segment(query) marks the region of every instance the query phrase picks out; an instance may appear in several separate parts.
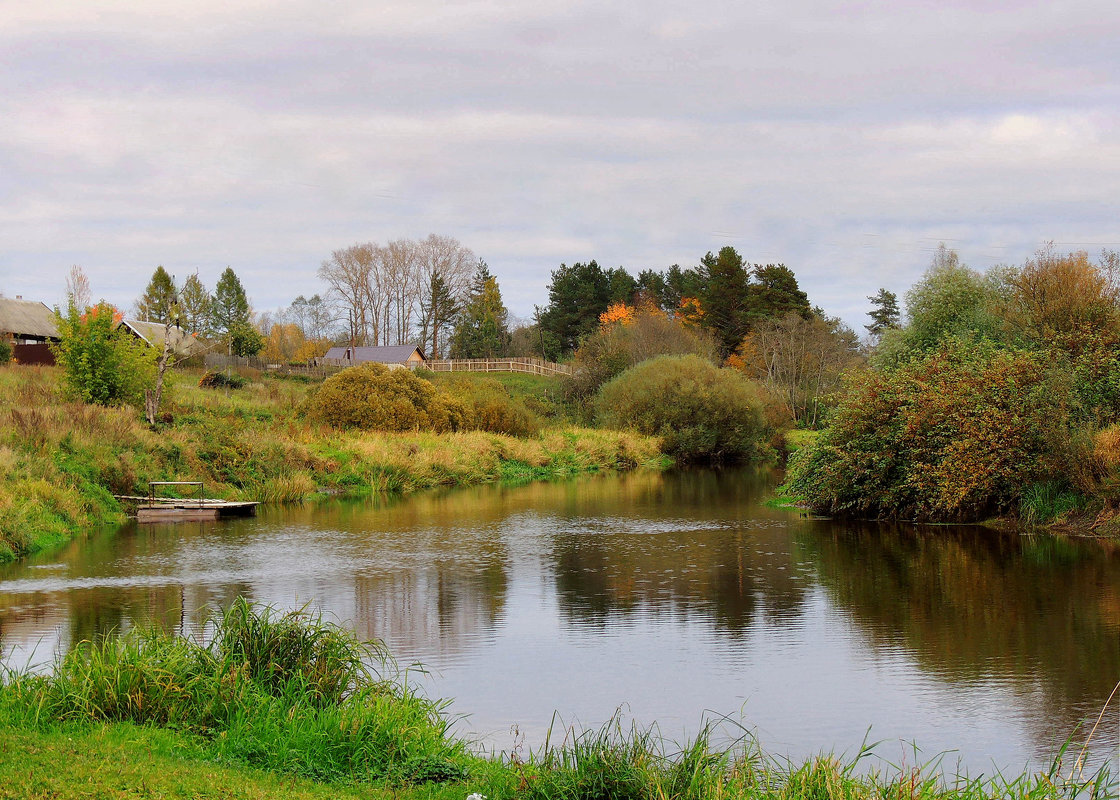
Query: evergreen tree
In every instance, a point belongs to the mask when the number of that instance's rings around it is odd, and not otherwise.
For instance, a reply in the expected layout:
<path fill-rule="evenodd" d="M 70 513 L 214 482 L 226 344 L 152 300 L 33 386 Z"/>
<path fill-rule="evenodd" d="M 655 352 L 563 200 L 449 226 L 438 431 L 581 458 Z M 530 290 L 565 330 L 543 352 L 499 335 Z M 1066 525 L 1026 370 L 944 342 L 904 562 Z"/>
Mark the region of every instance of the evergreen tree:
<path fill-rule="evenodd" d="M 222 337 L 227 337 L 236 326 L 250 324 L 250 309 L 248 300 L 241 282 L 231 268 L 227 267 L 219 278 L 212 301 L 210 318 L 214 331 Z"/>
<path fill-rule="evenodd" d="M 172 311 L 172 307 L 175 301 L 176 289 L 173 279 L 161 265 L 157 267 L 143 295 L 137 300 L 136 307 L 139 318 L 147 321 L 163 323 L 167 322 Z"/>
<path fill-rule="evenodd" d="M 182 324 L 187 333 L 203 335 L 209 334 L 212 297 L 200 279 L 196 271 L 186 279 L 179 294 L 179 300 L 182 317 Z"/>
<path fill-rule="evenodd" d="M 557 342 L 562 353 L 571 353 L 576 347 L 581 337 L 595 330 L 599 323 L 599 315 L 609 306 L 611 286 L 608 274 L 593 260 L 586 263 L 575 263 L 569 267 L 563 264 L 553 273 L 549 289 L 549 305 L 539 319 L 544 331 Z"/>
<path fill-rule="evenodd" d="M 441 332 L 451 326 L 458 311 L 458 304 L 449 285 L 442 274 L 434 273 L 430 276 L 429 289 L 421 299 L 421 308 L 422 328 L 420 336 L 422 344 L 425 348 L 430 340 L 431 346 L 427 356 L 431 358 L 439 358 L 441 354 Z M 485 270 L 485 263 L 480 261 L 480 267 Z"/>
<path fill-rule="evenodd" d="M 813 316 L 806 293 L 802 291 L 792 270 L 782 264 L 769 264 L 764 266 L 754 265 L 754 280 L 751 284 L 751 295 L 752 317 L 763 319 L 780 319 L 791 313 L 795 313 L 807 320 Z"/>
<path fill-rule="evenodd" d="M 505 354 L 512 338 L 508 327 L 508 312 L 503 302 L 497 280 L 489 271 L 485 262 L 481 262 L 470 286 L 467 301 L 459 318 L 451 343 L 451 358 L 492 358 Z"/>
<path fill-rule="evenodd" d="M 750 329 L 751 293 L 748 273 L 742 258 L 732 246 L 724 246 L 716 256 L 709 251 L 701 261 L 701 273 L 706 279 L 701 296 L 704 326 L 710 328 L 716 336 L 721 357 L 726 357 L 738 347 Z"/>
<path fill-rule="evenodd" d="M 896 294 L 884 288 L 880 288 L 877 294 L 867 298 L 872 304 L 873 308 L 868 314 L 873 324 L 864 326 L 873 337 L 880 337 L 886 330 L 900 328 L 901 316 Z"/>
<path fill-rule="evenodd" d="M 606 270 L 608 289 L 608 304 L 616 303 L 631 304 L 638 289 L 637 281 L 622 267 Z"/>

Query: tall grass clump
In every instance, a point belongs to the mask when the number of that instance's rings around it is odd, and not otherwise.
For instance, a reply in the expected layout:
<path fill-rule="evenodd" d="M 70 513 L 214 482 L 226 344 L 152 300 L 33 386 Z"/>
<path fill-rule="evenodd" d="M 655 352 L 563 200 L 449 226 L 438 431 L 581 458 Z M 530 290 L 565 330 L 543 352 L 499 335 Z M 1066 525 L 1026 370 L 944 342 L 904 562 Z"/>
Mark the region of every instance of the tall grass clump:
<path fill-rule="evenodd" d="M 600 389 L 594 404 L 596 418 L 605 428 L 633 429 L 645 435 L 660 436 L 664 453 L 683 461 L 751 459 L 764 453 L 766 432 L 756 387 L 737 371 L 718 368 L 700 356 L 659 356 L 638 364 L 607 383 Z"/>
<path fill-rule="evenodd" d="M 559 745 L 547 741 L 541 752 L 510 760 L 505 771 L 492 773 L 484 790 L 489 800 L 729 800 L 733 798 L 777 800 L 880 800 L 891 797 L 912 800 L 986 800 L 990 798 L 1019 798 L 1037 800 L 1105 799 L 1114 796 L 1116 783 L 1107 764 L 1090 773 L 1062 772 L 1063 749 L 1047 769 L 1038 773 L 978 778 L 943 773 L 939 757 L 921 767 L 879 769 L 871 760 L 876 746 L 865 742 L 853 756 L 818 755 L 799 763 L 766 755 L 739 725 L 725 731 L 726 719 L 703 724 L 696 736 L 682 745 L 667 742 L 654 727 L 624 726 L 618 712 L 602 728 L 583 731 L 569 730 Z M 735 739 L 727 746 L 718 746 L 714 741 L 730 732 Z"/>
<path fill-rule="evenodd" d="M 322 780 L 369 780 L 383 778 L 404 782 L 422 782 L 463 777 L 468 757 L 464 745 L 450 737 L 442 705 L 417 695 L 398 674 L 392 659 L 380 644 L 359 642 L 349 631 L 304 611 L 284 612 L 239 600 L 209 624 L 206 644 L 160 632 L 138 631 L 82 644 L 63 657 L 50 675 L 12 675 L 2 693 L 6 714 L 22 715 L 26 724 L 39 725 L 53 721 L 123 721 L 184 729 L 205 737 L 218 756 L 277 771 L 298 774 Z"/>

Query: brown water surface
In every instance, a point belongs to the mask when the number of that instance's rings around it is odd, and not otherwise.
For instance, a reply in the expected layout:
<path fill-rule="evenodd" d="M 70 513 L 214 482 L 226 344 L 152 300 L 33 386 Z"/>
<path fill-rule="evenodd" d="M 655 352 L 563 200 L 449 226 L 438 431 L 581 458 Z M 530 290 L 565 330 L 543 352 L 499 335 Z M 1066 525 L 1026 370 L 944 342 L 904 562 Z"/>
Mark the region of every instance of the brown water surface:
<path fill-rule="evenodd" d="M 556 713 L 564 725 L 597 726 L 622 707 L 628 718 L 652 724 L 673 740 L 695 731 L 703 715 L 727 715 L 759 737 L 765 749 L 798 758 L 823 750 L 854 752 L 869 731 L 882 757 L 913 764 L 947 750 L 946 766 L 961 762 L 972 774 L 1041 764 L 1080 723 L 1095 716 L 1120 675 L 1120 547 L 1117 543 L 1005 534 L 979 528 L 840 523 L 762 505 L 773 480 L 747 471 L 691 471 L 667 474 L 641 473 L 517 487 L 488 486 L 396 498 L 265 508 L 258 518 L 217 523 L 130 525 L 0 569 L 0 645 L 10 666 L 43 663 L 78 640 L 150 623 L 194 633 L 207 607 L 224 605 L 239 595 L 288 608 L 308 603 L 367 637 L 384 638 L 402 663 L 423 662 L 430 674 L 415 676 L 430 695 L 452 698 L 459 729 L 497 749 L 540 744 Z M 1117 752 L 1116 712 L 1093 740 L 1098 760 Z"/>

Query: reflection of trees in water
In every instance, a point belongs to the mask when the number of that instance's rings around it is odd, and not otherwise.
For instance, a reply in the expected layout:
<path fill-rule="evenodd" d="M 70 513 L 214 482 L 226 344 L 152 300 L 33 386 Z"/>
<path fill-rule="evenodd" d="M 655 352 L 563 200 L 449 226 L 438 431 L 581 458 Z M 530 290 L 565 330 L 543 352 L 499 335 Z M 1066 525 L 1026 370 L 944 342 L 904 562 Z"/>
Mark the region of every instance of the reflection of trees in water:
<path fill-rule="evenodd" d="M 1116 543 L 1004 534 L 987 529 L 820 522 L 806 522 L 796 539 L 799 550 L 815 560 L 820 581 L 836 605 L 848 611 L 874 645 L 905 646 L 923 668 L 951 683 L 988 681 L 1011 682 L 1015 696 L 1022 696 L 1041 750 L 1052 746 L 1054 737 L 1066 735 L 1087 715 L 1096 713 L 1120 676 L 1120 547 Z"/>
<path fill-rule="evenodd" d="M 698 470 L 655 480 L 626 481 L 609 496 L 585 498 L 569 509 L 573 530 L 565 530 L 561 520 L 551 544 L 560 609 L 570 620 L 600 624 L 635 614 L 658 615 L 715 624 L 724 630 L 741 633 L 761 611 L 780 620 L 799 613 L 806 589 L 792 559 L 785 524 L 789 514 L 758 505 L 767 477 L 736 471 Z M 586 519 L 601 519 L 599 527 L 588 529 Z"/>

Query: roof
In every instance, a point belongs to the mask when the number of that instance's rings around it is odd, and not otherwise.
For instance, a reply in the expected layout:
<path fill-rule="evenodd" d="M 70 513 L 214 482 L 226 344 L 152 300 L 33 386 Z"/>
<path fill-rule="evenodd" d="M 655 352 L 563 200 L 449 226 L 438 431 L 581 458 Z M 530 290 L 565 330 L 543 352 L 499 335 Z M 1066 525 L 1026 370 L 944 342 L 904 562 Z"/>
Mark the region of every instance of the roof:
<path fill-rule="evenodd" d="M 58 339 L 58 333 L 54 318 L 54 311 L 43 303 L 0 297 L 0 333 L 8 333 L 27 336 Z"/>
<path fill-rule="evenodd" d="M 162 348 L 165 328 L 165 323 L 130 319 L 122 319 L 120 324 L 126 327 L 142 340 L 151 346 Z M 184 357 L 192 355 L 203 350 L 203 346 L 191 335 L 178 326 L 172 325 L 169 332 L 170 346 L 171 351 L 177 356 Z"/>
<path fill-rule="evenodd" d="M 390 363 L 404 363 L 415 353 L 419 353 L 421 359 L 424 359 L 424 354 L 418 347 L 411 345 L 400 345 L 396 346 L 358 347 L 337 346 L 332 348 L 321 358 L 338 361 L 349 361 L 349 363 L 358 364 L 370 362 L 389 364 Z M 349 360 L 347 357 L 347 351 L 352 351 L 353 355 Z"/>

